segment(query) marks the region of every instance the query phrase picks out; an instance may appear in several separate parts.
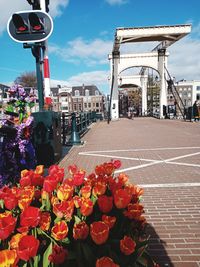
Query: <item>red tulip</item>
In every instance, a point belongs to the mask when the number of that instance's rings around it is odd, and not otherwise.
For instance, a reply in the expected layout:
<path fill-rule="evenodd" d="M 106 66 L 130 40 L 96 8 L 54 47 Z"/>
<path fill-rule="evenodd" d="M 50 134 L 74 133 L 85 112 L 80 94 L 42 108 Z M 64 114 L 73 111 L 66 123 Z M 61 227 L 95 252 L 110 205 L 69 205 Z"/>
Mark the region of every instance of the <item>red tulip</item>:
<path fill-rule="evenodd" d="M 54 176 L 47 176 L 44 181 L 43 188 L 43 190 L 49 193 L 50 193 L 54 190 L 56 189 L 58 183 Z"/>
<path fill-rule="evenodd" d="M 121 166 L 121 161 L 119 160 L 113 160 L 113 164 L 115 169 L 119 169 Z"/>
<path fill-rule="evenodd" d="M 73 185 L 75 186 L 79 186 L 83 184 L 85 176 L 85 171 L 81 170 L 77 172 L 73 175 Z"/>
<path fill-rule="evenodd" d="M 97 201 L 100 211 L 104 213 L 108 213 L 112 210 L 113 204 L 113 197 L 105 196 L 107 195 L 102 195 L 101 197 L 100 195 Z"/>
<path fill-rule="evenodd" d="M 18 247 L 17 253 L 19 258 L 25 261 L 28 261 L 31 257 L 35 257 L 37 253 L 39 245 L 39 240 L 34 237 L 35 236 L 30 235 L 26 235 L 21 238 L 19 242 Z"/>
<path fill-rule="evenodd" d="M 107 224 L 101 221 L 97 221 L 99 222 L 95 222 L 90 225 L 90 233 L 91 237 L 95 244 L 100 245 L 106 242 L 108 238 L 109 234 L 109 228 Z"/>
<path fill-rule="evenodd" d="M 125 237 L 121 240 L 120 241 L 120 249 L 123 254 L 128 255 L 132 254 L 135 250 L 136 244 L 134 240 L 131 237 L 127 236 L 123 236 Z"/>
<path fill-rule="evenodd" d="M 16 225 L 17 219 L 13 217 L 10 213 L 4 213 L 6 214 L 1 214 L 0 219 L 0 240 L 4 240 L 7 239 L 14 230 Z"/>
<path fill-rule="evenodd" d="M 21 214 L 20 217 L 20 224 L 23 228 L 24 226 L 31 227 L 36 227 L 39 223 L 41 216 L 41 212 L 39 208 L 30 206 L 26 208 L 25 209 Z"/>
<path fill-rule="evenodd" d="M 103 257 L 101 258 L 96 261 L 96 263 L 95 267 L 119 267 L 119 265 L 115 264 L 111 258 L 107 257 Z"/>
<path fill-rule="evenodd" d="M 80 223 L 74 225 L 73 231 L 73 235 L 74 239 L 77 239 L 75 240 L 79 239 L 83 240 L 86 239 L 89 233 L 89 229 L 88 225 L 84 222 L 80 222 Z"/>
<path fill-rule="evenodd" d="M 56 264 L 62 264 L 66 259 L 68 255 L 68 251 L 62 247 L 58 246 L 59 245 L 54 245 L 52 250 L 52 254 L 49 255 L 48 260 L 53 263 Z"/>
<path fill-rule="evenodd" d="M 51 216 L 49 212 L 42 212 L 41 214 L 41 218 L 39 224 L 40 228 L 44 231 L 48 231 L 50 227 L 51 220 Z"/>
<path fill-rule="evenodd" d="M 7 194 L 4 198 L 4 204 L 6 209 L 11 210 L 15 208 L 18 204 L 18 200 L 15 195 L 16 194 L 11 193 L 9 194 Z"/>

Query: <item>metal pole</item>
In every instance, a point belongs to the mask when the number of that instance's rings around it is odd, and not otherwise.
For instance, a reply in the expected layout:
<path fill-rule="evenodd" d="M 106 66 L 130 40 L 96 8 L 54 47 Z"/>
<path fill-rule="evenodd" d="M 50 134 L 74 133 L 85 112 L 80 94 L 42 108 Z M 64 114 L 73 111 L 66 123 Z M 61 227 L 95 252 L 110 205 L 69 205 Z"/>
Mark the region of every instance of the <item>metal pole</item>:
<path fill-rule="evenodd" d="M 47 40 L 44 41 L 43 52 L 43 62 L 44 78 L 44 95 L 45 97 L 49 97 L 51 95 L 50 86 L 50 74 L 49 67 L 48 50 L 48 44 Z M 40 0 L 40 8 L 43 12 L 47 12 L 46 7 L 46 0 Z"/>
<path fill-rule="evenodd" d="M 35 57 L 36 61 L 36 69 L 37 85 L 38 93 L 39 107 L 39 111 L 42 111 L 44 106 L 44 101 L 43 84 L 42 66 L 41 63 L 41 47 L 35 44 L 31 46 L 31 48 L 33 56 Z"/>

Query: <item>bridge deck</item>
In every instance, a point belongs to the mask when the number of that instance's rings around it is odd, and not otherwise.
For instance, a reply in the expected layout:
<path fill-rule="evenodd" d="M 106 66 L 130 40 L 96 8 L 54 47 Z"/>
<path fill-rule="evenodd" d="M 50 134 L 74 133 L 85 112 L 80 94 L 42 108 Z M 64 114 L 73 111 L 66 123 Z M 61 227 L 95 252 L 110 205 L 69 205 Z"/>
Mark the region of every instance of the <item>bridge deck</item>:
<path fill-rule="evenodd" d="M 160 264 L 162 266 L 189 267 L 200 267 L 200 123 L 194 123 L 171 120 L 159 120 L 151 118 L 136 118 L 133 120 L 121 119 L 108 125 L 106 122 L 98 122 L 92 125 L 91 129 L 84 137 L 85 144 L 82 146 L 73 147 L 61 162 L 60 165 L 67 169 L 67 166 L 75 163 L 80 167 L 86 169 L 89 174 L 93 170 L 96 165 L 114 158 L 122 160 L 122 168 L 118 171 L 123 171 L 129 174 L 131 181 L 136 184 L 140 184 L 145 190 L 143 202 L 145 209 L 145 215 L 149 224 L 147 232 L 151 235 L 150 252 Z"/>

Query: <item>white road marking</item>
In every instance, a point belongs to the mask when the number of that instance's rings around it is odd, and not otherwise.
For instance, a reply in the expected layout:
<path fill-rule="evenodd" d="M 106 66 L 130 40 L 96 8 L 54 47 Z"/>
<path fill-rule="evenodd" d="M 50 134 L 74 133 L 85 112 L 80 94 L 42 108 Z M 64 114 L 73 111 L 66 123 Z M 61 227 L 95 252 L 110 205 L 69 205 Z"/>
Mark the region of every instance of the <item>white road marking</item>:
<path fill-rule="evenodd" d="M 100 153 L 107 152 L 105 153 L 118 152 L 128 152 L 145 151 L 153 151 L 170 150 L 177 150 L 194 149 L 200 149 L 200 147 L 164 147 L 162 148 L 148 148 L 136 149 L 132 149 L 116 150 L 106 150 L 92 151 L 82 152 L 78 153 L 81 155 L 87 153 Z"/>
<path fill-rule="evenodd" d="M 200 154 L 200 152 L 192 153 L 179 156 L 167 159 L 157 160 L 141 158 L 125 157 L 121 156 L 117 156 L 102 154 L 95 154 L 98 153 L 94 151 L 93 153 L 89 152 L 80 152 L 79 155 L 92 156 L 103 157 L 107 158 L 131 160 L 136 161 L 146 161 L 151 163 L 148 163 L 142 164 L 135 166 L 134 166 L 127 168 L 121 169 L 116 171 L 115 173 L 119 173 L 123 172 L 128 171 L 139 169 L 151 166 L 162 163 L 178 165 L 186 166 L 191 167 L 200 167 L 200 165 L 198 164 L 193 164 L 177 162 L 173 162 L 171 161 L 181 159 L 183 158 L 195 156 Z M 191 149 L 192 147 L 186 147 L 182 148 L 178 147 L 180 148 L 172 148 L 175 149 Z M 160 149 L 144 149 L 147 150 L 162 150 Z M 103 151 L 106 152 L 111 152 L 111 150 L 109 151 Z M 200 147 L 193 147 L 194 148 L 200 148 Z M 164 148 L 166 149 L 172 149 L 170 148 Z M 163 148 L 162 148 L 163 151 L 165 149 Z M 125 151 L 125 150 L 121 150 L 121 151 Z M 127 151 L 131 151 L 129 150 L 127 150 Z"/>
<path fill-rule="evenodd" d="M 193 187 L 200 186 L 200 183 L 167 183 L 165 184 L 139 184 L 138 186 L 142 188 L 159 188 L 164 187 L 162 188 L 171 187 Z"/>

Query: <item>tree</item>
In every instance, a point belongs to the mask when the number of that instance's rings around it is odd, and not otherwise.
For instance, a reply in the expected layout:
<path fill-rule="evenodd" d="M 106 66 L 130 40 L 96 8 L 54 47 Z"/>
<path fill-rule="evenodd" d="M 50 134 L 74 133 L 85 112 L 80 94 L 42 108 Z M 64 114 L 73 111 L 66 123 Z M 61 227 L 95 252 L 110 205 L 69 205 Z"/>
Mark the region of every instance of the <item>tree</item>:
<path fill-rule="evenodd" d="M 22 85 L 24 87 L 35 87 L 37 86 L 37 82 L 36 73 L 33 71 L 28 71 L 30 72 L 25 72 L 20 75 L 22 76 L 20 76 L 15 79 L 15 83 Z"/>

